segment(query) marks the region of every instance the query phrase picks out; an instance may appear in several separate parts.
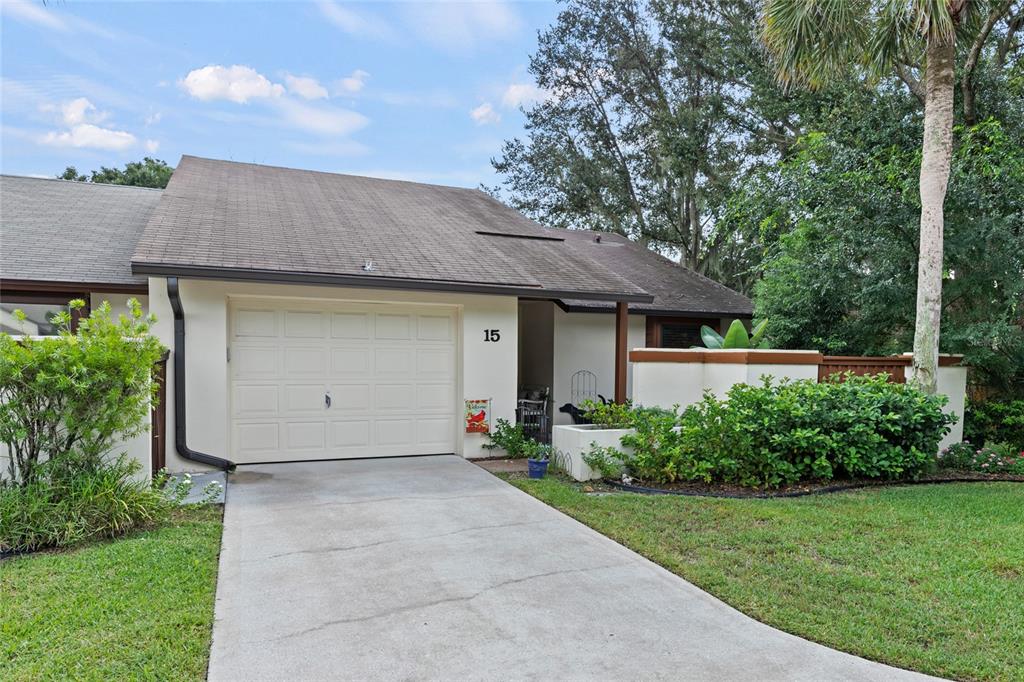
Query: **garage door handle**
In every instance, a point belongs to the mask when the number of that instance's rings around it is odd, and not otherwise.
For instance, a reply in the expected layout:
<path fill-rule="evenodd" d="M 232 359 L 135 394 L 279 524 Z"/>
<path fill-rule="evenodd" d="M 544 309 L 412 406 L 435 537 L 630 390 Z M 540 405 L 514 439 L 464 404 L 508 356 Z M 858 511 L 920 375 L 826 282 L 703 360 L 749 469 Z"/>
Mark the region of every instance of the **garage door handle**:
<path fill-rule="evenodd" d="M 330 409 L 331 405 L 331 397 L 329 393 L 325 393 L 325 407 Z"/>

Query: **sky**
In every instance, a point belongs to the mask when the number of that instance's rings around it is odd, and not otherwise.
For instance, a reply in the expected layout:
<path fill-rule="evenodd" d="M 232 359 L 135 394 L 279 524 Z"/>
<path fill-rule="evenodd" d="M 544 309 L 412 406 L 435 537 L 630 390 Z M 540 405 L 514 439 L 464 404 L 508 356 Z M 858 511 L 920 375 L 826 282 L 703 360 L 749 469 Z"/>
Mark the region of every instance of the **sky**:
<path fill-rule="evenodd" d="M 81 172 L 154 156 L 175 166 L 182 154 L 247 162 L 470 187 L 498 182 L 489 159 L 499 154 L 502 141 L 522 133 L 524 117 L 520 109 L 544 98 L 526 69 L 539 31 L 554 22 L 559 7 L 549 2 L 275 2 L 87 2 L 80 0 L 0 0 L 0 173 L 53 177 L 72 164 Z"/>

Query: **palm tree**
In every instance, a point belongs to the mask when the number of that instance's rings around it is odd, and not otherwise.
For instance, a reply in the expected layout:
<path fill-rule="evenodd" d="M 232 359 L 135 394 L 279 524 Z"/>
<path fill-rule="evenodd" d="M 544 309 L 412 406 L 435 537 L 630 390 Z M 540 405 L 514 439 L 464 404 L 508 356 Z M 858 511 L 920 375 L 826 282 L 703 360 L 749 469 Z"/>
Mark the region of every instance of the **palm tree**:
<path fill-rule="evenodd" d="M 936 392 L 943 264 L 943 209 L 951 163 L 954 114 L 954 64 L 958 38 L 974 28 L 981 8 L 990 11 L 1009 2 L 1002 0 L 765 0 L 763 36 L 766 46 L 776 62 L 778 76 L 783 86 L 817 87 L 858 65 L 878 75 L 894 74 L 906 82 L 925 103 L 920 182 L 921 209 L 916 318 L 913 357 L 913 381 L 928 394 Z M 923 86 L 910 73 L 917 65 L 924 71 Z"/>

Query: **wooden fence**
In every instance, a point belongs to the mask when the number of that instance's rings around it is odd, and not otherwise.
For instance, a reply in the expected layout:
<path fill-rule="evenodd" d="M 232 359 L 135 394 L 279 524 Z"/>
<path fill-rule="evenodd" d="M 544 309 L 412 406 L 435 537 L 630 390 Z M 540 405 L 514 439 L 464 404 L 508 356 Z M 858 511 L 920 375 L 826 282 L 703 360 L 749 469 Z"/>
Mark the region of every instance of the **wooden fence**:
<path fill-rule="evenodd" d="M 889 383 L 906 383 L 905 370 L 911 363 L 911 358 L 907 356 L 824 356 L 818 366 L 818 381 L 837 380 L 841 381 L 846 373 L 851 372 L 856 376 L 874 375 L 885 372 L 889 375 Z"/>

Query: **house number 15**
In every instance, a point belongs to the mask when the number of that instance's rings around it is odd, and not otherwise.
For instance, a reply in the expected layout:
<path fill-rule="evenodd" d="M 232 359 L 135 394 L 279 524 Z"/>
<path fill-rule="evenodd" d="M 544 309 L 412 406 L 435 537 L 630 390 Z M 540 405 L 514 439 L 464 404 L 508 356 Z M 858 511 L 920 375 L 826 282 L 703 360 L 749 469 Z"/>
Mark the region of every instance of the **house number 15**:
<path fill-rule="evenodd" d="M 496 329 L 485 330 L 484 342 L 498 342 L 500 339 L 500 330 Z"/>

